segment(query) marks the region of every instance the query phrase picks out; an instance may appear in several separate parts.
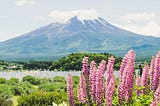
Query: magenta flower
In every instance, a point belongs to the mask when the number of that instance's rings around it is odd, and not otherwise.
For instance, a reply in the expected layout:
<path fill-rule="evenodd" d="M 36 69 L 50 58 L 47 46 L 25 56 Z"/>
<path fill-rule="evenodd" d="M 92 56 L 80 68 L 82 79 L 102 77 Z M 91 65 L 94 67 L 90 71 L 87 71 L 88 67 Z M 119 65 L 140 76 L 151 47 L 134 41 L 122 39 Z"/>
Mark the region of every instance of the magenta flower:
<path fill-rule="evenodd" d="M 155 63 L 154 65 L 155 61 L 155 57 L 153 55 L 152 58 L 150 66 L 150 73 L 149 71 L 150 79 L 150 90 L 154 90 L 154 84 L 153 86 L 154 82 L 153 78 L 154 74 L 154 69 L 155 65 L 154 67 Z"/>
<path fill-rule="evenodd" d="M 68 100 L 70 106 L 75 106 L 74 95 L 73 87 L 72 76 L 71 74 L 68 74 L 67 84 L 67 88 Z"/>
<path fill-rule="evenodd" d="M 101 63 L 100 63 L 98 68 L 100 73 L 100 76 L 103 77 L 105 72 L 106 65 L 106 61 L 104 60 L 102 60 Z"/>
<path fill-rule="evenodd" d="M 106 85 L 108 85 L 110 81 L 111 77 L 112 78 L 114 70 L 113 68 L 114 66 L 114 60 L 115 60 L 113 56 L 111 56 L 108 61 L 106 72 Z"/>
<path fill-rule="evenodd" d="M 106 85 L 106 93 L 105 98 L 106 96 L 106 106 L 112 106 L 112 100 L 114 92 L 114 89 L 116 82 L 115 78 L 112 76 L 110 80 L 108 85 Z"/>
<path fill-rule="evenodd" d="M 134 66 L 135 56 L 136 56 L 134 51 L 132 50 L 130 50 L 125 56 L 126 61 L 124 65 L 124 69 L 123 67 L 124 70 L 120 72 L 124 72 L 120 74 L 122 75 L 121 77 L 121 81 L 118 87 L 118 98 L 120 103 L 124 101 L 127 101 L 131 99 L 132 97 L 132 91 L 134 83 Z"/>
<path fill-rule="evenodd" d="M 154 94 L 154 98 L 150 106 L 159 106 L 160 104 L 160 84 L 159 84 L 157 89 L 155 93 Z M 160 80 L 159 79 L 159 81 L 160 81 Z"/>
<path fill-rule="evenodd" d="M 119 69 L 120 75 L 120 82 L 122 79 L 122 77 L 124 69 L 127 63 L 127 58 L 125 57 L 123 57 L 120 67 L 120 71 Z"/>
<path fill-rule="evenodd" d="M 153 76 L 153 82 L 152 80 L 151 84 L 153 91 L 157 91 L 156 90 L 158 87 L 160 75 L 160 51 L 159 51 L 155 59 L 154 67 Z"/>
<path fill-rule="evenodd" d="M 95 95 L 96 99 L 95 97 L 96 101 L 96 104 L 99 106 L 101 104 L 104 97 L 104 79 L 105 67 L 106 61 L 102 60 L 98 67 L 98 68 L 95 74 L 96 74 L 95 79 L 96 80 L 95 85 L 96 91 L 95 89 L 96 94 Z"/>
<path fill-rule="evenodd" d="M 143 94 L 148 94 L 148 76 L 149 68 L 147 63 L 145 63 L 144 66 L 142 75 L 141 82 L 142 86 L 145 87 L 142 91 Z"/>
<path fill-rule="evenodd" d="M 91 86 L 91 93 L 92 99 L 95 103 L 96 99 L 96 77 L 97 69 L 95 61 L 92 61 L 90 65 L 90 73 L 89 78 Z"/>
<path fill-rule="evenodd" d="M 87 76 L 89 75 L 89 70 L 88 65 L 89 67 L 88 62 L 88 57 L 84 57 L 82 63 L 82 69 L 83 73 Z"/>
<path fill-rule="evenodd" d="M 137 87 L 140 87 L 141 85 L 141 79 L 139 75 L 136 77 L 136 83 Z M 139 95 L 141 92 L 141 90 L 136 90 L 137 95 Z"/>
<path fill-rule="evenodd" d="M 87 98 L 86 87 L 86 82 L 84 77 L 81 73 L 80 78 L 80 80 L 78 90 L 78 95 L 77 93 L 78 97 L 78 100 L 82 103 L 83 103 L 87 102 Z"/>

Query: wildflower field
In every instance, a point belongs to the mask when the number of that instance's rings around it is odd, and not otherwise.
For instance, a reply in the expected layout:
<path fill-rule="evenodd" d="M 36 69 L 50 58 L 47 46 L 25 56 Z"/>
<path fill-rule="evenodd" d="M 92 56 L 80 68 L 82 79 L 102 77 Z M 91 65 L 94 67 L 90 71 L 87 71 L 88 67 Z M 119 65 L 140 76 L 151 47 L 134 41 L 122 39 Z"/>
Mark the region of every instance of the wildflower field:
<path fill-rule="evenodd" d="M 134 74 L 134 67 L 136 56 L 135 52 L 131 49 L 124 57 L 122 60 L 121 64 L 120 69 L 119 68 L 120 74 L 119 79 L 116 79 L 113 74 L 114 60 L 115 60 L 113 56 L 110 57 L 106 66 L 106 60 L 102 60 L 98 67 L 94 60 L 89 65 L 88 61 L 88 57 L 84 57 L 82 63 L 82 72 L 80 76 L 80 79 L 78 89 L 75 90 L 74 88 L 72 76 L 73 75 L 69 74 L 67 80 L 67 84 L 68 104 L 71 106 L 159 106 L 160 104 L 160 52 L 154 57 L 152 57 L 151 63 L 144 63 L 142 74 L 141 76 L 137 75 L 136 77 Z"/>

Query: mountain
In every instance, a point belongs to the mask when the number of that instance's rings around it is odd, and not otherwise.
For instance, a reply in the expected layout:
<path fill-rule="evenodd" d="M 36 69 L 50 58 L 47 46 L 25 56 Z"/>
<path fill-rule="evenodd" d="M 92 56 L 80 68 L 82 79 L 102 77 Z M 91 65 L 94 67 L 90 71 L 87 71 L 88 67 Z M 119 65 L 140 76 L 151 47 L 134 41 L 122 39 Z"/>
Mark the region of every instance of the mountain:
<path fill-rule="evenodd" d="M 141 35 L 121 29 L 109 23 L 102 18 L 100 17 L 93 19 L 81 20 L 76 16 L 75 16 L 71 18 L 66 22 L 56 22 L 52 23 L 49 25 L 39 28 L 31 32 L 15 38 L 5 41 L 0 43 L 0 59 L 16 59 L 14 58 L 23 59 L 39 59 L 39 57 L 43 57 L 46 58 L 51 59 L 51 57 L 57 58 L 59 56 L 74 52 L 107 52 L 115 54 L 120 56 L 130 49 L 134 49 L 137 53 L 138 56 L 150 56 L 160 50 L 160 38 L 158 37 L 145 36 Z"/>

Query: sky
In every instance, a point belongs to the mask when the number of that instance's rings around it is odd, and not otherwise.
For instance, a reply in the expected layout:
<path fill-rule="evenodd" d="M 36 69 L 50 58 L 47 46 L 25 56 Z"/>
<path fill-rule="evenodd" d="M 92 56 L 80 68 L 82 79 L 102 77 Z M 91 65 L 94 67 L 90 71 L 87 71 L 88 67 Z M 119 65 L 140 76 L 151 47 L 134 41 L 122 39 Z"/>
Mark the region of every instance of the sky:
<path fill-rule="evenodd" d="M 0 0 L 0 42 L 19 36 L 34 30 L 38 28 L 49 24 L 54 22 L 56 20 L 61 18 L 59 17 L 63 17 L 69 18 L 70 15 L 78 11 L 83 12 L 83 16 L 87 16 L 91 18 L 96 17 L 101 17 L 103 18 L 110 23 L 119 27 L 136 33 L 141 34 L 148 36 L 159 36 L 160 38 L 160 0 Z"/>

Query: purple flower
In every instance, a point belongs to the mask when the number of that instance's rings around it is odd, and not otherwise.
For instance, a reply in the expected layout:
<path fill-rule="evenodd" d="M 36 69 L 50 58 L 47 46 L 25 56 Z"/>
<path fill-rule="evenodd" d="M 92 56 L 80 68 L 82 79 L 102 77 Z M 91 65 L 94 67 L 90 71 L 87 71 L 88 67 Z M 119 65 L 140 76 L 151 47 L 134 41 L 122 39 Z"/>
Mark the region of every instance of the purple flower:
<path fill-rule="evenodd" d="M 75 106 L 74 95 L 73 87 L 72 76 L 71 74 L 68 74 L 67 84 L 67 88 L 68 100 L 70 106 Z"/>
<path fill-rule="evenodd" d="M 138 75 L 136 78 L 136 83 L 137 87 L 140 87 L 141 85 L 141 77 Z M 139 95 L 141 92 L 141 90 L 136 90 L 137 95 Z"/>
<path fill-rule="evenodd" d="M 89 74 L 88 61 L 88 57 L 84 57 L 82 63 L 83 67 L 82 65 L 82 70 L 85 75 L 88 76 Z"/>
<path fill-rule="evenodd" d="M 155 91 L 158 87 L 160 75 L 160 51 L 159 51 L 155 59 L 154 66 L 153 77 L 153 81 L 151 82 L 152 90 Z"/>
<path fill-rule="evenodd" d="M 124 67 L 122 72 L 124 72 L 120 74 L 122 75 L 121 77 L 121 81 L 118 87 L 118 95 L 119 103 L 122 103 L 123 101 L 127 101 L 131 99 L 132 97 L 132 91 L 134 83 L 134 66 L 135 56 L 136 56 L 134 51 L 132 50 L 130 50 L 125 56 L 126 61 L 123 67 Z"/>
<path fill-rule="evenodd" d="M 87 98 L 86 87 L 86 82 L 84 77 L 81 73 L 80 78 L 80 80 L 78 90 L 78 100 L 82 103 L 83 103 L 87 102 Z"/>
<path fill-rule="evenodd" d="M 114 89 L 116 82 L 115 78 L 112 76 L 110 80 L 108 85 L 106 85 L 106 94 L 105 92 L 106 96 L 105 94 L 106 100 L 106 106 L 112 106 L 112 100 L 114 92 Z"/>
<path fill-rule="evenodd" d="M 142 86 L 145 87 L 142 91 L 143 94 L 148 94 L 148 76 L 149 68 L 147 63 L 145 63 L 144 66 L 142 75 L 141 82 Z"/>
<path fill-rule="evenodd" d="M 155 57 L 153 55 L 152 58 L 150 66 L 150 73 L 149 71 L 150 79 L 150 90 L 154 90 L 154 84 L 153 86 L 154 82 L 153 78 L 154 74 L 154 70 L 155 64 L 154 65 L 155 61 Z"/>

